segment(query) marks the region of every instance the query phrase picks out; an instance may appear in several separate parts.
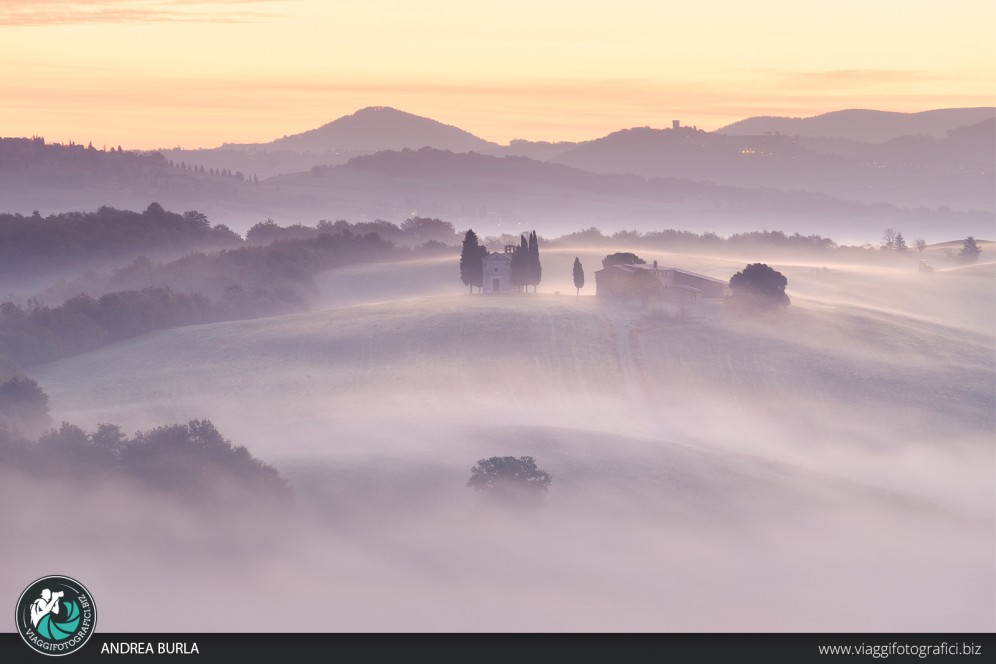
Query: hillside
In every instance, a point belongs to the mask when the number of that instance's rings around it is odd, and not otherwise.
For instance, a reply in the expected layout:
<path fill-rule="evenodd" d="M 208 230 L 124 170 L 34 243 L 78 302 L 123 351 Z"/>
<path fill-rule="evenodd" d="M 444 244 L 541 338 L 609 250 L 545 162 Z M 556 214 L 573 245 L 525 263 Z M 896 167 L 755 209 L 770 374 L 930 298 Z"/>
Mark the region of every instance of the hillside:
<path fill-rule="evenodd" d="M 709 306 L 691 320 L 601 304 L 595 298 L 546 295 L 523 297 L 417 296 L 457 288 L 455 265 L 431 260 L 399 272 L 393 267 L 361 266 L 322 282 L 332 309 L 301 315 L 183 328 L 148 335 L 30 371 L 51 396 L 55 417 L 87 424 L 115 420 L 130 429 L 209 414 L 220 429 L 277 467 L 296 490 L 304 523 L 241 564 L 268 569 L 280 560 L 281 583 L 253 582 L 245 588 L 267 598 L 274 614 L 238 621 L 241 626 L 318 627 L 332 619 L 344 628 L 439 629 L 654 629 L 850 629 L 869 624 L 884 629 L 991 624 L 992 557 L 993 282 L 895 269 L 777 264 L 789 277 L 792 308 L 777 320 L 741 320 Z M 492 455 L 532 455 L 554 478 L 546 510 L 528 518 L 499 518 L 483 513 L 464 484 L 473 461 Z M 142 567 L 161 575 L 164 600 L 193 587 L 220 592 L 231 581 L 228 569 L 190 564 L 178 576 L 172 539 L 142 555 Z M 286 622 L 306 575 L 310 587 L 330 591 L 323 615 Z M 730 260 L 660 255 L 660 259 L 721 277 L 737 266 Z M 567 277 L 574 252 L 547 255 L 545 292 Z M 124 586 L 85 550 L 76 565 L 110 590 Z M 383 582 L 419 603 L 355 601 Z M 958 594 L 957 609 L 925 601 L 925 588 Z M 162 619 L 181 628 L 195 619 L 165 601 Z M 235 619 L 219 613 L 198 626 L 231 630 Z M 762 612 L 749 611 L 759 593 L 780 599 Z M 876 578 L 855 605 L 853 578 Z M 799 593 L 819 592 L 822 602 L 800 611 Z M 122 615 L 108 619 L 115 629 L 134 628 L 137 620 Z M 185 530 L 208 542 L 218 539 L 189 525 Z M 143 516 L 149 526 L 179 516 Z M 331 550 L 345 564 L 323 566 Z M 581 252 L 585 266 L 597 266 L 597 256 Z M 815 565 L 823 573 L 799 586 Z M 229 528 L 217 546 L 233 546 Z"/>
<path fill-rule="evenodd" d="M 203 408 L 203 399 L 260 398 L 307 378 L 305 391 L 326 404 L 314 415 L 332 419 L 377 400 L 378 386 L 390 376 L 395 386 L 394 416 L 408 417 L 407 407 L 433 401 L 433 417 L 474 412 L 477 423 L 501 425 L 507 413 L 486 408 L 487 398 L 518 404 L 516 422 L 569 426 L 616 420 L 617 409 L 634 407 L 618 400 L 632 378 L 620 356 L 626 344 L 641 357 L 649 389 L 669 389 L 695 379 L 716 393 L 698 404 L 741 402 L 732 417 L 749 417 L 748 402 L 771 389 L 803 403 L 818 398 L 825 402 L 819 409 L 794 408 L 818 417 L 813 422 L 833 435 L 835 410 L 846 410 L 852 423 L 867 409 L 869 421 L 885 422 L 917 436 L 929 435 L 925 428 L 950 431 L 971 423 L 992 425 L 992 404 L 954 399 L 934 402 L 933 394 L 972 393 L 992 401 L 980 387 L 992 370 L 985 337 L 992 332 L 986 281 L 922 275 L 913 270 L 875 270 L 875 284 L 859 296 L 855 288 L 872 274 L 859 267 L 835 268 L 827 278 L 805 266 L 784 266 L 797 306 L 772 330 L 718 313 L 692 322 L 644 319 L 597 306 L 593 298 L 473 298 L 457 295 L 427 299 L 391 290 L 393 265 L 350 267 L 368 273 L 385 270 L 381 285 L 344 302 L 336 295 L 353 289 L 345 275 L 331 271 L 322 283 L 336 309 L 298 315 L 187 328 L 163 332 L 34 370 L 54 397 L 78 421 L 107 416 L 138 418 L 147 408 Z M 402 266 L 423 293 L 450 282 L 453 294 L 462 290 L 454 274 L 447 277 L 442 259 Z M 910 349 L 931 347 L 932 356 L 917 360 L 906 384 L 875 383 L 871 375 L 903 377 L 896 367 L 911 365 Z M 694 269 L 721 276 L 733 273 L 737 264 L 729 259 L 702 261 L 670 257 Z M 196 388 L 177 397 L 168 378 L 180 365 L 197 372 Z M 549 256 L 547 289 L 558 287 L 557 274 L 569 274 L 570 251 Z M 635 434 L 657 429 L 664 423 L 648 413 L 645 421 L 630 420 L 625 429 Z M 899 392 L 905 396 L 902 407 L 876 408 Z M 86 378 L 92 388 L 81 392 L 69 389 L 73 381 Z M 799 382 L 788 396 L 784 376 Z M 735 391 L 749 378 L 753 386 L 740 395 Z M 591 271 L 598 264 L 593 256 L 582 254 Z M 485 382 L 494 385 L 490 398 L 480 389 Z M 253 429 L 249 422 L 232 422 L 233 427 Z M 266 450 L 266 441 L 253 442 L 254 449 Z M 172 358 L 160 367 L 156 357 Z M 334 406 L 324 395 L 337 395 Z M 318 440 L 301 444 L 311 450 Z M 240 340 L 225 350 L 226 340 Z M 850 335 L 865 341 L 855 346 Z"/>
<path fill-rule="evenodd" d="M 996 115 L 996 108 L 990 107 L 970 108 L 938 109 L 914 113 L 905 113 L 860 109 L 841 110 L 806 118 L 794 118 L 765 116 L 748 118 L 719 129 L 717 133 L 732 135 L 760 135 L 768 133 L 794 136 L 827 137 L 874 143 L 881 143 L 903 136 L 921 135 L 936 138 L 944 138 L 950 130 L 990 119 Z"/>

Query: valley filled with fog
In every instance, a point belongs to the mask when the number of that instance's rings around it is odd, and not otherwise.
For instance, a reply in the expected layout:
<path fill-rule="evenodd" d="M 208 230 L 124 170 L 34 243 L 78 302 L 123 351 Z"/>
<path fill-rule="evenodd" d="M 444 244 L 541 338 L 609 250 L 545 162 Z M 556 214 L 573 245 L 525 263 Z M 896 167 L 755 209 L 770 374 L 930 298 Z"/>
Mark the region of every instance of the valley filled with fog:
<path fill-rule="evenodd" d="M 460 283 L 455 254 L 347 265 L 317 274 L 311 310 L 248 320 L 226 320 L 156 331 L 24 370 L 49 395 L 52 418 L 90 428 L 112 421 L 127 431 L 209 417 L 223 434 L 278 470 L 295 492 L 291 510 L 252 507 L 216 514 L 118 482 L 40 486 L 11 471 L 0 487 L 6 505 L 31 492 L 75 544 L 71 563 L 43 542 L 51 522 L 14 510 L 4 510 L 0 590 L 7 592 L 57 567 L 101 590 L 101 629 L 185 631 L 632 630 L 669 631 L 987 631 L 996 626 L 996 506 L 993 501 L 996 350 L 996 270 L 991 262 L 918 273 L 915 261 L 836 260 L 833 256 L 637 249 L 641 257 L 725 280 L 749 262 L 764 261 L 787 276 L 792 306 L 758 317 L 709 300 L 690 307 L 617 303 L 594 297 L 594 272 L 611 247 L 545 249 L 541 292 L 497 297 L 469 293 Z M 475 461 L 495 455 L 530 456 L 553 477 L 544 508 L 526 513 L 490 509 L 465 485 Z M 132 610 L 127 598 L 142 584 L 156 586 L 156 617 Z M 570 273 L 577 255 L 589 279 L 578 298 Z"/>

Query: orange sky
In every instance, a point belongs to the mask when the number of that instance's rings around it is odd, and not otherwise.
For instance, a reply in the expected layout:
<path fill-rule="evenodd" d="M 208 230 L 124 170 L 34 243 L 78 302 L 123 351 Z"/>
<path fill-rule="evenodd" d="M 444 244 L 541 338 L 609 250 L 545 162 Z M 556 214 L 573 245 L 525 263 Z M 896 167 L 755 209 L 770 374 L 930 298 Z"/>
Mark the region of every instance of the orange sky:
<path fill-rule="evenodd" d="M 572 140 L 594 138 L 623 127 L 669 125 L 672 118 L 710 130 L 750 115 L 809 115 L 848 107 L 914 111 L 940 107 L 996 105 L 996 3 L 991 0 L 837 0 L 830 2 L 776 0 L 676 2 L 616 0 L 612 2 L 559 1 L 377 0 L 338 2 L 323 0 L 97 0 L 0 0 L 0 134 L 133 147 L 210 147 L 225 142 L 263 141 L 309 129 L 365 106 L 386 105 L 447 122 L 501 143 L 513 138 Z"/>

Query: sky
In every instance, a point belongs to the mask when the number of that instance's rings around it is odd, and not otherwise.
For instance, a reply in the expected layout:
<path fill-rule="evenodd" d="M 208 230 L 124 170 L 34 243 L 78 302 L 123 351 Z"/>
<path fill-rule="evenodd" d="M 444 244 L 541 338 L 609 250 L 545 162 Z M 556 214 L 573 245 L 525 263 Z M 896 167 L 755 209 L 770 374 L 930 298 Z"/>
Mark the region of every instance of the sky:
<path fill-rule="evenodd" d="M 0 136 L 44 136 L 49 142 L 82 142 L 131 148 L 213 147 L 225 142 L 258 142 L 308 130 L 367 106 L 390 106 L 461 127 L 488 140 L 586 140 L 630 126 L 669 126 L 673 118 L 709 131 L 753 115 L 808 116 L 849 107 L 911 112 L 935 108 L 996 105 L 996 3 L 991 0 L 836 0 L 832 2 L 786 0 L 612 1 L 511 0 L 471 2 L 464 0 L 366 0 L 359 2 L 316 0 L 0 0 Z"/>

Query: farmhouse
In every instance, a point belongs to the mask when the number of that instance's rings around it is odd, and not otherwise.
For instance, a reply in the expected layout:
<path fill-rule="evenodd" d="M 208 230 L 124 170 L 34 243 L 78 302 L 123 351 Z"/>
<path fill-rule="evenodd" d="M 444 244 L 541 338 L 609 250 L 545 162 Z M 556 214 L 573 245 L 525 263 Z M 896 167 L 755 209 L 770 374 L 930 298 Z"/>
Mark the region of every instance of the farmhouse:
<path fill-rule="evenodd" d="M 502 294 L 509 293 L 511 289 L 511 273 L 512 255 L 515 245 L 507 245 L 503 253 L 493 252 L 482 259 L 483 273 L 482 292 L 489 294 Z"/>
<path fill-rule="evenodd" d="M 673 267 L 660 267 L 655 260 L 652 264 L 616 264 L 595 272 L 597 296 L 618 299 L 627 299 L 654 295 L 685 303 L 694 303 L 702 299 L 721 298 L 729 294 L 729 282 Z M 644 285 L 649 285 L 649 292 L 644 291 Z"/>

